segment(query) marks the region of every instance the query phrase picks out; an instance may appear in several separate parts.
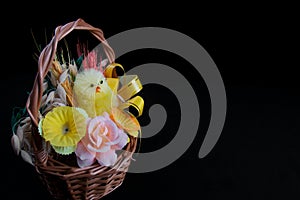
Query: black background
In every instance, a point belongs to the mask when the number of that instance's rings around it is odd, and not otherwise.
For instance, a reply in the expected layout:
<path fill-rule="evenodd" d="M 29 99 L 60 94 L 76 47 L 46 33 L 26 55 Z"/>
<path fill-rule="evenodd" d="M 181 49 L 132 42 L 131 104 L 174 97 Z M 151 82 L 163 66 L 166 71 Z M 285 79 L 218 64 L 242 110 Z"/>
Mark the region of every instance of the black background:
<path fill-rule="evenodd" d="M 212 6 L 183 6 L 177 9 L 172 6 L 163 9 L 159 4 L 146 5 L 139 7 L 123 8 L 120 12 L 111 7 L 88 4 L 85 8 L 78 4 L 73 7 L 53 3 L 36 8 L 22 9 L 10 9 L 12 14 L 4 16 L 1 29 L 4 56 L 2 56 L 1 89 L 1 138 L 2 190 L 1 194 L 9 199 L 51 199 L 37 178 L 33 167 L 14 155 L 10 145 L 11 130 L 10 119 L 13 107 L 26 105 L 27 93 L 31 90 L 37 66 L 32 56 L 35 50 L 30 30 L 38 37 L 43 35 L 46 28 L 48 35 L 58 26 L 80 18 L 94 26 L 102 29 L 107 37 L 129 29 L 150 26 L 167 28 L 179 31 L 197 41 L 209 54 L 216 64 L 223 78 L 227 94 L 228 108 L 225 125 L 221 136 L 213 150 L 205 158 L 199 159 L 198 154 L 208 121 L 209 113 L 209 102 L 203 81 L 200 76 L 190 75 L 189 79 L 198 94 L 201 110 L 204 114 L 200 130 L 192 145 L 177 161 L 159 171 L 137 174 L 128 174 L 120 187 L 102 199 L 130 198 L 135 199 L 172 199 L 181 197 L 191 199 L 300 199 L 300 174 L 299 97 L 299 79 L 296 70 L 299 66 L 299 62 L 293 62 L 299 51 L 293 36 L 297 35 L 296 30 L 296 14 L 292 6 L 274 5 L 239 5 L 232 5 L 230 10 L 221 6 L 219 10 Z M 134 52 L 120 58 L 121 63 L 130 67 L 149 62 L 158 62 L 166 64 L 180 71 L 182 65 L 189 67 L 187 63 L 176 56 L 163 52 L 149 50 Z M 141 150 L 145 151 L 160 147 L 171 140 L 177 130 L 160 132 L 153 140 L 144 142 Z M 149 104 L 162 102 L 164 96 L 170 92 L 160 88 L 161 95 L 155 94 L 151 88 L 147 87 L 142 94 Z M 168 120 L 178 120 L 178 115 L 171 115 Z M 142 124 L 148 122 L 146 114 L 141 120 Z M 170 105 L 176 105 L 174 98 Z"/>

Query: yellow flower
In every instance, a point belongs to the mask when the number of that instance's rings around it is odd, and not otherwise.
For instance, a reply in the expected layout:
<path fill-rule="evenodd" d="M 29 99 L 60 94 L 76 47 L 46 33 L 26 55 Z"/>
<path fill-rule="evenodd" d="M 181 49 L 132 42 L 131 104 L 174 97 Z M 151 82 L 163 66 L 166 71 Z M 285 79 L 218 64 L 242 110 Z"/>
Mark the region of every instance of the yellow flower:
<path fill-rule="evenodd" d="M 78 108 L 66 106 L 61 106 L 55 108 L 51 111 L 47 113 L 45 117 L 42 121 L 42 135 L 45 140 L 50 142 L 50 143 L 58 153 L 64 154 L 68 154 L 74 151 L 77 144 L 80 140 L 85 135 L 86 131 L 86 116 L 84 110 Z"/>

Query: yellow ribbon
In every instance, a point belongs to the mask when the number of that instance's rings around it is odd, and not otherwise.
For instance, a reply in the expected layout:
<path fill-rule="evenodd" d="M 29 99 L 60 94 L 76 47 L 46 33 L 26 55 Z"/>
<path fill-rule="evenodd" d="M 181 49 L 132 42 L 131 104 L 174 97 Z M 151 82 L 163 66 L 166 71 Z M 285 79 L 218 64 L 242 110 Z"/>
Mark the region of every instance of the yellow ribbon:
<path fill-rule="evenodd" d="M 137 111 L 137 117 L 141 116 L 143 112 L 144 102 L 143 98 L 139 96 L 133 96 L 135 95 L 143 88 L 141 83 L 137 75 L 125 75 L 125 71 L 122 65 L 117 63 L 113 63 L 106 67 L 104 74 L 107 79 L 108 84 L 112 90 L 120 96 L 124 101 L 119 107 L 121 109 L 125 109 L 131 106 Z M 118 68 L 122 70 L 124 75 L 120 76 L 118 76 L 117 71 Z M 121 84 L 121 88 L 119 90 L 119 84 Z"/>
<path fill-rule="evenodd" d="M 117 63 L 111 63 L 111 64 L 107 66 L 104 72 L 104 76 L 108 78 L 118 78 L 117 69 L 120 68 L 124 75 L 125 73 L 125 71 L 122 65 Z"/>
<path fill-rule="evenodd" d="M 137 117 L 141 116 L 143 112 L 144 102 L 143 98 L 139 96 L 136 96 L 131 99 L 130 99 L 119 106 L 120 109 L 125 109 L 131 106 L 136 110 L 138 114 L 137 113 Z"/>

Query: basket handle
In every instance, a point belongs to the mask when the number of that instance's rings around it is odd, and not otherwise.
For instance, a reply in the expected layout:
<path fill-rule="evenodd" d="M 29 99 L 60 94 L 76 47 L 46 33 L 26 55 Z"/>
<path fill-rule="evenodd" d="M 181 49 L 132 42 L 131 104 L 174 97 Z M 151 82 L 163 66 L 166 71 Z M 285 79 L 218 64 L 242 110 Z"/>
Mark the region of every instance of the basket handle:
<path fill-rule="evenodd" d="M 38 71 L 34 83 L 33 88 L 27 100 L 26 108 L 31 118 L 34 125 L 38 128 L 38 113 L 42 98 L 43 92 L 43 81 L 47 73 L 52 66 L 52 62 L 55 56 L 58 42 L 62 39 L 74 29 L 81 30 L 87 30 L 91 32 L 102 44 L 107 57 L 110 63 L 113 63 L 115 59 L 115 54 L 113 50 L 107 42 L 103 35 L 103 31 L 90 25 L 80 18 L 78 20 L 68 23 L 63 26 L 59 26 L 55 29 L 55 33 L 52 39 L 48 45 L 44 48 L 39 57 L 38 64 Z"/>

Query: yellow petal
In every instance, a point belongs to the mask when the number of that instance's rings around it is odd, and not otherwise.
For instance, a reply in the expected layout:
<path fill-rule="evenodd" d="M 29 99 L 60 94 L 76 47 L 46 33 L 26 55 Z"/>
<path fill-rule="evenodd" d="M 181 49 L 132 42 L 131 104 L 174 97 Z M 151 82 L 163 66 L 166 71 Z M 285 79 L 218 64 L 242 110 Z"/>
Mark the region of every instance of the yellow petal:
<path fill-rule="evenodd" d="M 74 107 L 64 106 L 59 107 L 55 107 L 52 111 L 48 112 L 43 120 L 42 126 L 43 132 L 43 136 L 45 140 L 50 142 L 50 144 L 54 146 L 67 147 L 76 145 L 81 138 L 85 135 L 86 127 L 86 122 L 85 124 L 86 119 L 84 115 L 78 110 Z"/>
<path fill-rule="evenodd" d="M 137 137 L 139 132 L 140 132 L 140 125 L 137 119 L 132 115 L 131 115 L 125 111 L 121 110 L 117 108 L 113 108 L 112 111 L 112 117 L 116 124 L 123 129 L 129 134 L 134 137 Z"/>

